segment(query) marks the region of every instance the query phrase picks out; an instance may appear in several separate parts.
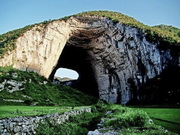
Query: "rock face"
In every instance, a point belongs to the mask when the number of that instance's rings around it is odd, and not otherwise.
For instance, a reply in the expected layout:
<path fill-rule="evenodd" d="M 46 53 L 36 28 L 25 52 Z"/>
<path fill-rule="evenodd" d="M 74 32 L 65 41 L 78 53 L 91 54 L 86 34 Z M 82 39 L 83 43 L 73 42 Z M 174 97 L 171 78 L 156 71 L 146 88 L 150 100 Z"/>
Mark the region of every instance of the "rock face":
<path fill-rule="evenodd" d="M 0 66 L 14 65 L 13 67 L 24 70 L 32 70 L 37 72 L 47 78 L 52 78 L 56 70 L 60 67 L 70 68 L 76 70 L 79 74 L 79 85 L 90 93 L 96 93 L 100 98 L 109 102 L 125 104 L 132 99 L 139 99 L 138 91 L 142 84 L 146 83 L 147 80 L 155 77 L 161 73 L 165 69 L 172 64 L 178 65 L 178 55 L 174 56 L 169 49 L 162 50 L 158 49 L 158 43 L 154 44 L 148 42 L 145 35 L 141 30 L 124 25 L 120 23 L 115 24 L 110 20 L 106 18 L 86 17 L 72 17 L 65 21 L 53 21 L 44 26 L 44 25 L 35 26 L 30 30 L 24 33 L 23 36 L 19 37 L 16 42 L 17 48 L 5 56 L 0 61 Z"/>

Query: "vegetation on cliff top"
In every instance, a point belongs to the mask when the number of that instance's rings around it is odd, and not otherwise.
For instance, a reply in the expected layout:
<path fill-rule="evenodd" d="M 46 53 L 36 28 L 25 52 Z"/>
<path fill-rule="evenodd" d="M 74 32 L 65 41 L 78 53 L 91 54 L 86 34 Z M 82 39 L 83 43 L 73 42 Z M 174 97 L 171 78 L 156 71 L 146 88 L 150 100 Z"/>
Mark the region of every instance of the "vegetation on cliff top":
<path fill-rule="evenodd" d="M 120 13 L 108 11 L 91 11 L 89 12 L 85 12 L 75 15 L 76 16 L 92 16 L 105 17 L 111 19 L 114 23 L 118 23 L 119 22 L 126 25 L 137 28 L 141 29 L 146 35 L 146 38 L 150 40 L 152 42 L 157 43 L 155 42 L 159 41 L 163 44 L 174 45 L 180 45 L 180 34 L 174 34 L 174 28 L 175 28 L 177 32 L 178 30 L 180 33 L 180 29 L 173 27 L 166 26 L 169 28 L 169 30 L 161 28 L 162 27 L 152 27 L 145 25 L 142 23 L 141 23 L 135 19 L 126 15 Z M 167 25 L 163 25 L 165 26 Z"/>
<path fill-rule="evenodd" d="M 146 38 L 150 41 L 154 43 L 157 43 L 158 40 L 162 45 L 180 46 L 180 29 L 173 27 L 167 26 L 165 25 L 152 27 L 145 25 L 141 23 L 135 19 L 126 15 L 120 13 L 108 11 L 88 11 L 90 12 L 85 12 L 74 15 L 71 15 L 75 17 L 80 16 L 88 16 L 105 17 L 111 19 L 115 24 L 120 22 L 120 23 L 133 27 L 141 29 L 146 35 Z M 23 28 L 11 31 L 4 34 L 0 35 L 0 57 L 4 57 L 3 56 L 6 52 L 11 51 L 16 47 L 15 42 L 15 40 L 19 37 L 24 33 L 32 28 L 33 26 L 43 24 L 41 25 L 46 25 L 52 21 L 50 19 L 49 21 L 45 21 L 41 23 L 27 26 Z M 60 19 L 61 20 L 67 20 L 70 16 L 69 17 L 65 17 Z"/>
<path fill-rule="evenodd" d="M 170 32 L 174 34 L 174 36 L 179 37 L 180 37 L 180 29 L 172 26 L 169 26 L 161 24 L 162 25 L 157 25 L 153 27 L 158 28 L 159 28 L 165 31 L 166 31 Z"/>
<path fill-rule="evenodd" d="M 65 106 L 68 105 L 72 106 L 72 105 L 76 106 L 77 105 L 90 105 L 96 103 L 97 99 L 77 90 L 70 87 L 52 83 L 48 80 L 34 72 L 30 72 L 22 71 L 15 69 L 11 67 L 0 67 L 0 105 L 51 105 L 49 106 L 61 105 Z M 18 86 L 20 87 L 16 89 L 17 85 Z"/>

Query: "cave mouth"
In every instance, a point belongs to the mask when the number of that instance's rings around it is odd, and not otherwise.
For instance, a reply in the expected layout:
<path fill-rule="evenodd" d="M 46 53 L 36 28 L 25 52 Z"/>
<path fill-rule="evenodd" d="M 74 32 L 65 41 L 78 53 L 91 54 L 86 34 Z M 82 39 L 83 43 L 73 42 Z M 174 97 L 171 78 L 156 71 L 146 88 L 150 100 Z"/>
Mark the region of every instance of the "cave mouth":
<path fill-rule="evenodd" d="M 88 50 L 82 47 L 66 44 L 63 50 L 56 66 L 52 72 L 50 76 L 50 79 L 53 80 L 56 72 L 59 68 L 62 68 L 71 69 L 75 71 L 79 74 L 79 76 L 77 80 L 72 83 L 74 84 L 70 86 L 79 90 L 83 91 L 83 92 L 96 97 L 99 97 L 98 86 L 96 81 L 95 74 L 91 61 L 91 57 L 88 52 Z"/>

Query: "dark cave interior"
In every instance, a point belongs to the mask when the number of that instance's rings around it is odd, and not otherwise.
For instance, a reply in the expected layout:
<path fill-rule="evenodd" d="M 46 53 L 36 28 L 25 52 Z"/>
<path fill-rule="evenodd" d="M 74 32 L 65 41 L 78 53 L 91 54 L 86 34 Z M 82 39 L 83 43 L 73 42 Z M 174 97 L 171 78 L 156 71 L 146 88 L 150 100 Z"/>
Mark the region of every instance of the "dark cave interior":
<path fill-rule="evenodd" d="M 179 108 L 180 102 L 180 82 L 179 84 L 180 78 L 180 67 L 179 67 L 172 65 L 168 67 L 170 68 L 165 69 L 161 74 L 151 79 L 148 79 L 146 83 L 144 83 L 141 85 L 139 90 L 138 91 L 134 83 L 131 79 L 128 80 L 132 88 L 131 90 L 133 94 L 134 95 L 132 99 L 128 104 L 139 104 L 137 105 L 143 104 L 147 105 L 151 104 L 156 105 L 169 105 L 178 106 Z M 139 95 L 139 99 L 137 99 L 137 95 Z"/>
<path fill-rule="evenodd" d="M 180 68 L 172 65 L 173 66 L 169 66 L 169 68 L 164 70 L 161 74 L 152 79 L 148 80 L 147 83 L 143 84 L 139 92 L 141 98 L 141 102 L 143 102 L 147 104 L 178 104 L 179 106 L 180 102 L 180 81 Z"/>
<path fill-rule="evenodd" d="M 94 73 L 90 59 L 90 55 L 89 55 L 87 50 L 81 47 L 79 47 L 71 45 L 65 45 L 65 46 L 61 55 L 56 66 L 52 72 L 50 76 L 50 80 L 53 80 L 55 74 L 57 69 L 61 68 L 65 68 L 74 70 L 79 74 L 79 78 L 75 81 L 73 83 L 71 87 L 78 89 L 90 95 L 97 97 L 99 97 L 98 88 L 95 78 L 95 73 Z"/>

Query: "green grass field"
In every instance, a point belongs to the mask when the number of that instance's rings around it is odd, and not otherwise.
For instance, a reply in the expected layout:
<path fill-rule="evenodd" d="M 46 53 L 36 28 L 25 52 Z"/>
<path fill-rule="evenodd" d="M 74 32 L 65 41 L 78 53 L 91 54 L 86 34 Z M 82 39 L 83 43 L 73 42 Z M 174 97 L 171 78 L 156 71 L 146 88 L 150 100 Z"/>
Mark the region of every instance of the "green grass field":
<path fill-rule="evenodd" d="M 61 113 L 66 112 L 72 110 L 72 107 L 64 106 L 0 106 L 0 119 L 4 118 L 20 116 L 27 116 L 42 115 L 56 113 Z M 142 110 L 146 112 L 151 118 L 154 122 L 156 124 L 164 127 L 170 131 L 180 134 L 180 109 L 168 108 L 146 108 L 133 106 L 132 108 L 136 109 L 137 108 Z M 124 109 L 121 107 L 117 105 L 114 105 L 112 106 L 116 108 L 110 108 L 117 110 L 117 109 L 127 111 L 127 114 L 131 112 L 133 112 L 125 108 Z M 79 107 L 74 107 L 74 109 L 78 109 L 87 108 L 91 106 L 77 106 Z M 118 110 L 118 114 L 122 112 L 121 111 L 119 112 Z M 133 130 L 131 131 L 134 133 L 135 133 Z M 132 111 L 134 112 L 136 112 L 136 111 Z M 131 115 L 134 116 L 136 115 Z M 116 113 L 115 114 L 116 116 Z M 149 130 L 148 131 L 149 133 Z"/>
<path fill-rule="evenodd" d="M 72 110 L 72 107 L 63 106 L 59 107 L 45 106 L 0 106 L 0 119 L 3 118 L 13 117 L 20 116 L 29 116 L 40 115 L 56 113 L 61 113 L 66 112 Z M 74 107 L 74 109 L 78 109 L 87 108 L 90 106 L 81 106 L 77 107 Z"/>
<path fill-rule="evenodd" d="M 138 108 L 143 110 L 148 113 L 148 114 L 154 122 L 155 124 L 160 125 L 164 127 L 170 131 L 175 132 L 180 134 L 180 109 L 178 108 L 143 108 L 143 105 L 142 107 L 138 107 L 134 106 L 133 108 Z"/>

